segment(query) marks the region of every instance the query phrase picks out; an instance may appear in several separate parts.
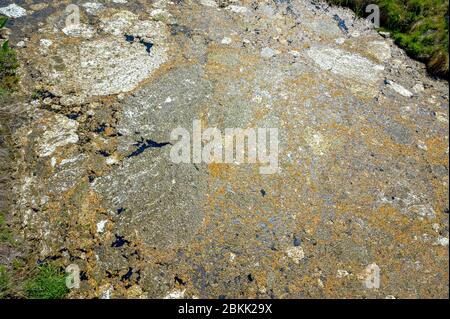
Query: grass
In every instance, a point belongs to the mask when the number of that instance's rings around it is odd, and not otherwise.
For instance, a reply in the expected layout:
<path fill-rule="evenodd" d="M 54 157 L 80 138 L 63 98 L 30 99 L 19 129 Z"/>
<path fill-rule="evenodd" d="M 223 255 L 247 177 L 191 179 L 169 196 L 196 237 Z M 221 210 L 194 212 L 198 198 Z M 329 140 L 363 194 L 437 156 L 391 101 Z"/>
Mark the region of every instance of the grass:
<path fill-rule="evenodd" d="M 3 299 L 8 293 L 10 284 L 10 280 L 9 275 L 5 266 L 1 265 L 0 266 L 0 299 Z"/>
<path fill-rule="evenodd" d="M 0 45 L 0 98 L 10 93 L 15 91 L 17 86 L 18 81 L 18 77 L 16 72 L 19 65 L 16 56 L 15 52 L 10 48 L 8 40 L 4 40 Z M 3 29 L 8 19 L 4 17 L 0 17 L 0 29 Z"/>
<path fill-rule="evenodd" d="M 395 43 L 405 50 L 408 55 L 425 63 L 430 74 L 439 76 L 448 79 L 449 73 L 449 0 L 327 0 L 332 4 L 349 7 L 359 16 L 366 16 L 365 7 L 371 3 L 379 5 L 380 11 L 380 28 L 391 33 Z"/>
<path fill-rule="evenodd" d="M 61 299 L 65 297 L 68 291 L 65 281 L 65 275 L 63 271 L 56 267 L 51 265 L 44 265 L 38 267 L 37 272 L 35 275 L 26 281 L 24 286 L 26 295 L 28 298 L 35 299 Z"/>
<path fill-rule="evenodd" d="M 31 274 L 27 272 L 26 267 L 20 260 L 13 260 L 10 271 L 5 265 L 0 265 L 0 298 L 23 297 L 34 299 L 62 299 L 67 295 L 68 291 L 65 281 L 65 273 L 58 267 L 51 265 L 42 265 L 33 270 Z M 19 66 L 15 52 L 9 46 L 8 40 L 0 40 L 0 102 L 11 98 L 11 94 L 17 90 L 18 79 L 17 70 Z M 6 222 L 3 214 L 0 211 L 0 245 L 14 245 L 13 235 Z M 0 35 L 8 19 L 0 16 Z"/>
<path fill-rule="evenodd" d="M 0 243 L 5 243 L 12 244 L 14 243 L 12 234 L 10 230 L 6 224 L 4 216 L 0 213 Z"/>
<path fill-rule="evenodd" d="M 30 273 L 24 268 L 25 266 L 22 261 L 15 259 L 12 264 L 12 268 L 8 272 L 8 268 L 4 265 L 0 265 L 0 299 L 9 298 L 47 299 L 61 299 L 65 298 L 68 292 L 66 285 L 64 272 L 60 268 L 50 264 L 42 265 L 36 268 Z"/>

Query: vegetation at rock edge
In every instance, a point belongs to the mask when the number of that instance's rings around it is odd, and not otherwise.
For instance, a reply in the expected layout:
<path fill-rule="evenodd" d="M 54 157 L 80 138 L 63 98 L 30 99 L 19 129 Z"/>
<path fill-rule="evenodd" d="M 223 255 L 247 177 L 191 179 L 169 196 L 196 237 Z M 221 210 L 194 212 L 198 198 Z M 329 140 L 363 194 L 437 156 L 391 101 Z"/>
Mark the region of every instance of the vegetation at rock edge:
<path fill-rule="evenodd" d="M 375 4 L 379 6 L 380 10 L 380 26 L 382 30 L 390 32 L 396 44 L 403 48 L 409 56 L 425 63 L 430 74 L 439 76 L 448 79 L 449 71 L 449 0 L 326 0 L 331 4 L 343 6 L 351 8 L 358 16 L 365 16 L 369 14 L 365 12 L 366 5 Z"/>

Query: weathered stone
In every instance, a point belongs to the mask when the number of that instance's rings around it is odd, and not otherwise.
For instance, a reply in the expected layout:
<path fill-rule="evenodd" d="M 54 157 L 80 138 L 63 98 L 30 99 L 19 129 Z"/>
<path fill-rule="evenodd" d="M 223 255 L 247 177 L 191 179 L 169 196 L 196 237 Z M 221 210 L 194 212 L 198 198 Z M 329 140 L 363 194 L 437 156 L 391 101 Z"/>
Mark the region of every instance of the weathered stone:
<path fill-rule="evenodd" d="M 2 6 L 0 9 L 0 14 L 4 15 L 11 18 L 19 18 L 24 16 L 27 14 L 25 9 L 15 4 L 11 4 L 3 8 Z"/>
<path fill-rule="evenodd" d="M 370 60 L 357 54 L 347 52 L 340 49 L 321 47 L 313 47 L 307 51 L 308 56 L 322 69 L 333 73 L 337 75 L 357 81 L 369 84 L 373 84 L 380 80 L 384 67 L 373 63 Z"/>
<path fill-rule="evenodd" d="M 39 130 L 43 132 L 41 136 L 37 137 L 37 145 L 36 149 L 39 156 L 44 157 L 52 155 L 55 150 L 59 147 L 62 147 L 73 143 L 77 143 L 79 139 L 76 132 L 79 125 L 76 121 L 68 119 L 67 117 L 60 115 L 55 115 L 46 121 L 40 121 L 41 124 L 38 127 Z"/>
<path fill-rule="evenodd" d="M 392 41 L 381 36 L 366 20 L 356 19 L 351 11 L 301 0 L 281 1 L 176 1 L 93 1 L 80 3 L 81 24 L 67 26 L 65 6 L 54 3 L 11 24 L 11 36 L 26 42 L 26 46 L 14 47 L 21 62 L 21 85 L 27 102 L 6 106 L 18 112 L 10 134 L 18 157 L 13 164 L 14 191 L 11 195 L 11 218 L 14 228 L 27 244 L 26 265 L 54 258 L 64 267 L 76 262 L 86 279 L 78 290 L 71 290 L 68 298 L 370 298 L 431 298 L 448 296 L 448 148 L 448 83 L 427 77 L 421 64 L 408 58 Z M 222 133 L 228 128 L 278 128 L 278 168 L 274 174 L 260 174 L 261 162 L 247 163 L 233 159 L 228 163 L 175 163 L 170 156 L 176 142 L 170 135 L 178 127 L 191 133 L 198 119 L 202 129 L 215 128 Z M 34 0 L 23 5 L 30 10 Z"/>
<path fill-rule="evenodd" d="M 390 80 L 386 80 L 386 84 L 393 90 L 399 94 L 406 97 L 411 97 L 414 95 L 411 92 L 399 84 L 395 82 Z"/>

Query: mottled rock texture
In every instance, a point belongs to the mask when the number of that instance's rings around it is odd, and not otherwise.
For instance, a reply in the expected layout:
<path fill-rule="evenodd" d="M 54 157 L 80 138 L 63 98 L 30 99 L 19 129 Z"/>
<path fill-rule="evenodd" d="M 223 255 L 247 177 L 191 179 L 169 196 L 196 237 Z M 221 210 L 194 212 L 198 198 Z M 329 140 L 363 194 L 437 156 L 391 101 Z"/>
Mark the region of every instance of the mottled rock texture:
<path fill-rule="evenodd" d="M 76 262 L 84 273 L 80 289 L 69 292 L 71 298 L 161 298 L 165 297 L 252 298 L 448 298 L 449 257 L 448 252 L 448 83 L 427 77 L 423 65 L 408 58 L 392 41 L 379 35 L 367 21 L 356 19 L 351 11 L 302 0 L 282 1 L 97 1 L 98 5 L 80 6 L 80 25 L 67 27 L 66 0 L 32 8 L 29 1 L 18 1 L 28 14 L 13 21 L 11 43 L 26 42 L 17 51 L 21 60 L 22 88 L 39 95 L 22 103 L 26 114 L 12 131 L 17 152 L 12 212 L 17 230 L 30 247 L 29 264 L 54 257 L 65 266 Z M 190 130 L 195 119 L 201 119 L 204 127 L 231 128 L 279 128 L 279 174 L 260 175 L 257 164 L 175 164 L 170 161 L 170 132 L 179 126 Z M 366 286 L 368 268 L 380 269 L 380 287 L 374 290 Z M 346 22 L 347 32 L 339 27 L 335 14 Z"/>

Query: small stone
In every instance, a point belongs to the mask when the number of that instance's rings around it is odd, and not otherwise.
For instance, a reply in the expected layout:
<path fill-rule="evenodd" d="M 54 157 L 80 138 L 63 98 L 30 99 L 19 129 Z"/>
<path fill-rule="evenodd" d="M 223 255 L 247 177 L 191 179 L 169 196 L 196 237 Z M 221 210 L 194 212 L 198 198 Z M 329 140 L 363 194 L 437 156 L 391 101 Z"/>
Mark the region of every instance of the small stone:
<path fill-rule="evenodd" d="M 425 142 L 424 142 L 420 140 L 419 140 L 417 144 L 417 146 L 420 150 L 421 149 L 425 151 L 428 149 Z"/>
<path fill-rule="evenodd" d="M 227 37 L 224 37 L 221 42 L 223 44 L 227 45 L 232 43 L 232 39 Z"/>
<path fill-rule="evenodd" d="M 46 48 L 50 47 L 53 43 L 54 42 L 48 39 L 41 39 L 40 41 L 40 45 L 46 47 Z"/>
<path fill-rule="evenodd" d="M 174 290 L 166 295 L 164 298 L 165 299 L 183 299 L 186 291 L 186 289 L 182 290 Z"/>
<path fill-rule="evenodd" d="M 234 5 L 231 5 L 227 7 L 227 9 L 235 13 L 242 14 L 246 14 L 250 11 L 246 7 Z"/>
<path fill-rule="evenodd" d="M 217 7 L 217 3 L 213 0 L 200 0 L 200 4 L 205 5 L 203 6 L 213 7 Z"/>
<path fill-rule="evenodd" d="M 163 9 L 158 8 L 150 12 L 150 16 L 155 20 L 157 21 L 161 21 L 167 23 L 174 23 L 175 21 L 170 13 Z"/>
<path fill-rule="evenodd" d="M 435 243 L 436 245 L 440 245 L 445 247 L 449 245 L 449 239 L 445 237 L 439 236 L 436 241 Z"/>
<path fill-rule="evenodd" d="M 324 286 L 323 281 L 319 278 L 317 279 L 318 285 L 320 288 L 324 288 Z"/>
<path fill-rule="evenodd" d="M 295 50 L 292 50 L 288 52 L 295 57 L 300 57 L 300 52 Z"/>
<path fill-rule="evenodd" d="M 100 3 L 91 2 L 87 2 L 82 5 L 85 9 L 88 14 L 96 15 L 95 14 L 99 12 L 102 8 L 103 10 L 103 5 Z"/>
<path fill-rule="evenodd" d="M 0 8 L 0 14 L 4 15 L 10 18 L 19 18 L 26 15 L 27 13 L 25 9 L 15 4 L 10 4 L 9 6 L 3 7 Z"/>
<path fill-rule="evenodd" d="M 43 104 L 47 106 L 51 104 L 52 103 L 52 99 L 49 97 L 48 97 L 43 100 Z"/>
<path fill-rule="evenodd" d="M 432 228 L 435 232 L 439 232 L 440 227 L 439 224 L 435 223 L 432 224 Z"/>
<path fill-rule="evenodd" d="M 266 58 L 271 58 L 276 55 L 280 53 L 278 50 L 275 50 L 271 48 L 267 47 L 266 47 L 261 50 L 261 57 Z"/>
<path fill-rule="evenodd" d="M 113 156 L 111 156 L 106 159 L 106 164 L 109 165 L 113 165 L 118 163 L 119 161 Z"/>
<path fill-rule="evenodd" d="M 345 270 L 337 270 L 337 278 L 341 278 L 349 276 L 349 273 Z"/>
<path fill-rule="evenodd" d="M 448 123 L 448 119 L 445 113 L 441 112 L 436 112 L 435 115 L 437 120 L 443 123 Z"/>
<path fill-rule="evenodd" d="M 387 80 L 385 81 L 386 85 L 387 85 L 396 92 L 401 95 L 408 98 L 413 96 L 413 93 L 412 93 L 408 90 L 399 84 L 395 82 L 390 80 Z"/>
<path fill-rule="evenodd" d="M 106 223 L 107 225 L 108 220 L 103 220 L 99 222 L 98 222 L 96 226 L 97 232 L 98 233 L 103 233 L 105 229 Z"/>
<path fill-rule="evenodd" d="M 385 41 L 372 41 L 367 44 L 367 51 L 373 55 L 378 61 L 383 62 L 384 62 L 390 59 L 392 55 L 390 45 Z"/>
<path fill-rule="evenodd" d="M 78 37 L 89 38 L 93 37 L 94 33 L 94 31 L 92 27 L 84 24 L 71 24 L 62 29 L 63 33 L 68 36 Z"/>
<path fill-rule="evenodd" d="M 416 94 L 423 92 L 425 90 L 423 84 L 419 83 L 418 83 L 414 85 L 412 89 Z"/>
<path fill-rule="evenodd" d="M 287 256 L 293 260 L 296 264 L 300 264 L 299 263 L 305 256 L 304 252 L 302 247 L 291 247 L 287 248 L 285 252 L 286 252 Z"/>

